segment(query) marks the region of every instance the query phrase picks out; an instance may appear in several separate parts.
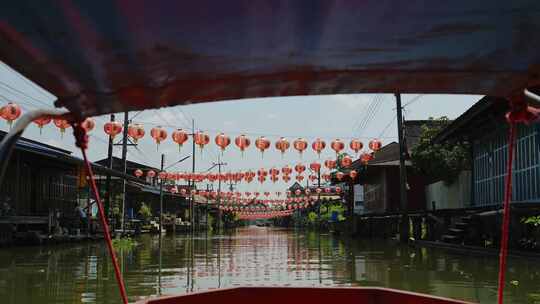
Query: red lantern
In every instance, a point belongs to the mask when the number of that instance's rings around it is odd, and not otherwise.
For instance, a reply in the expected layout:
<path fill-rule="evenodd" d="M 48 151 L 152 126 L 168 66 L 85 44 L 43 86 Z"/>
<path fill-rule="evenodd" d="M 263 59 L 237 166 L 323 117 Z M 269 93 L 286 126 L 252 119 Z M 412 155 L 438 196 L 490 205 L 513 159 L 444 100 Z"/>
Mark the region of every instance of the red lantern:
<path fill-rule="evenodd" d="M 325 193 L 331 193 L 331 188 L 329 187 L 325 187 L 324 190 Z"/>
<path fill-rule="evenodd" d="M 326 143 L 322 140 L 319 138 L 317 138 L 312 144 L 312 149 L 318 154 L 319 158 L 321 153 L 325 148 L 326 147 Z"/>
<path fill-rule="evenodd" d="M 134 175 L 137 177 L 141 177 L 143 175 L 143 171 L 139 169 L 137 169 L 134 171 Z"/>
<path fill-rule="evenodd" d="M 343 172 L 339 172 L 339 170 L 336 174 L 336 178 L 340 181 L 343 179 L 344 175 L 344 174 Z"/>
<path fill-rule="evenodd" d="M 293 147 L 299 152 L 300 156 L 301 157 L 302 157 L 303 151 L 307 149 L 308 144 L 306 140 L 302 138 L 297 138 L 293 143 Z"/>
<path fill-rule="evenodd" d="M 147 171 L 146 176 L 152 178 L 156 176 L 156 172 L 152 170 L 148 170 L 150 171 Z"/>
<path fill-rule="evenodd" d="M 13 121 L 20 117 L 22 113 L 22 111 L 19 105 L 10 102 L 6 105 L 1 108 L 0 111 L 0 117 L 1 117 L 7 121 L 10 126 L 11 126 Z"/>
<path fill-rule="evenodd" d="M 352 163 L 353 162 L 352 158 L 347 155 L 345 155 L 345 156 L 341 158 L 341 166 L 344 167 L 349 167 Z"/>
<path fill-rule="evenodd" d="M 349 175 L 351 179 L 355 179 L 355 178 L 357 175 L 358 174 L 356 170 L 351 170 L 349 173 Z"/>
<path fill-rule="evenodd" d="M 81 123 L 81 126 L 87 133 L 91 131 L 95 128 L 95 122 L 92 118 L 88 117 Z"/>
<path fill-rule="evenodd" d="M 235 138 L 235 143 L 238 148 L 240 148 L 243 157 L 244 150 L 250 145 L 250 140 L 245 135 L 241 135 Z"/>
<path fill-rule="evenodd" d="M 330 181 L 331 179 L 331 178 L 330 174 L 323 174 L 322 176 L 325 181 Z"/>
<path fill-rule="evenodd" d="M 342 191 L 341 187 L 337 186 L 335 188 L 335 192 L 338 194 L 342 192 Z"/>
<path fill-rule="evenodd" d="M 104 132 L 112 138 L 113 138 L 117 135 L 122 132 L 123 128 L 121 123 L 117 121 L 109 121 L 104 124 Z M 56 122 L 57 120 L 55 119 L 54 121 L 56 126 L 62 129 L 60 126 L 58 126 Z"/>
<path fill-rule="evenodd" d="M 54 120 L 53 118 L 53 124 L 54 122 L 55 126 L 59 128 L 61 133 L 61 137 L 63 137 L 63 135 L 65 132 L 65 130 L 71 126 L 68 122 L 67 120 L 59 118 L 55 118 Z"/>
<path fill-rule="evenodd" d="M 340 139 L 335 139 L 331 144 L 331 148 L 337 153 L 335 154 L 339 154 L 339 152 L 343 150 L 345 145 L 344 144 Z"/>
<path fill-rule="evenodd" d="M 349 146 L 350 146 L 351 150 L 353 150 L 356 154 L 358 156 L 359 151 L 362 150 L 363 146 L 363 144 L 360 140 L 356 139 L 352 139 Z"/>
<path fill-rule="evenodd" d="M 324 163 L 325 167 L 331 170 L 332 169 L 336 167 L 336 161 L 334 160 L 326 160 Z"/>
<path fill-rule="evenodd" d="M 187 132 L 181 129 L 176 129 L 178 130 L 174 130 L 171 135 L 173 141 L 178 144 L 179 148 L 179 151 L 181 151 L 181 149 L 184 143 L 187 142 L 189 136 Z"/>
<path fill-rule="evenodd" d="M 304 172 L 306 168 L 305 165 L 301 164 L 297 164 L 295 167 L 295 171 L 300 174 Z"/>
<path fill-rule="evenodd" d="M 41 117 L 34 120 L 32 121 L 39 127 L 40 131 L 40 136 L 42 133 L 42 128 L 46 125 L 50 123 L 52 119 L 50 117 L 46 116 L 42 117 Z"/>
<path fill-rule="evenodd" d="M 260 176 L 266 177 L 268 173 L 264 168 L 262 168 L 257 171 L 257 175 Z"/>
<path fill-rule="evenodd" d="M 271 168 L 269 172 L 270 172 L 270 175 L 275 176 L 279 175 L 280 170 L 279 172 L 279 170 L 275 168 Z"/>
<path fill-rule="evenodd" d="M 199 146 L 201 153 L 202 153 L 204 146 L 208 144 L 210 140 L 209 136 L 205 133 L 200 131 L 195 133 L 194 138 L 195 144 Z"/>
<path fill-rule="evenodd" d="M 167 134 L 166 130 L 165 130 L 159 126 L 158 127 L 152 128 L 151 131 L 151 136 L 155 141 L 157 145 L 158 149 L 159 148 L 159 144 L 166 139 L 168 134 Z"/>
<path fill-rule="evenodd" d="M 260 151 L 262 156 L 264 155 L 264 151 L 270 147 L 270 141 L 263 136 L 260 137 L 255 140 L 255 145 Z"/>
<path fill-rule="evenodd" d="M 298 182 L 302 182 L 304 180 L 304 176 L 302 175 L 298 175 L 295 177 Z"/>
<path fill-rule="evenodd" d="M 287 183 L 290 181 L 290 176 L 288 175 L 283 175 L 282 178 L 283 181 Z"/>
<path fill-rule="evenodd" d="M 314 171 L 315 172 L 319 172 L 321 167 L 321 164 L 317 162 L 312 162 L 310 165 L 310 169 Z"/>
<path fill-rule="evenodd" d="M 361 162 L 365 164 L 367 164 L 370 160 L 374 159 L 373 158 L 372 154 L 368 153 L 362 153 L 360 157 Z"/>
<path fill-rule="evenodd" d="M 377 151 L 382 147 L 382 143 L 378 139 L 374 139 L 369 142 L 369 147 L 372 151 L 376 152 Z"/>
<path fill-rule="evenodd" d="M 130 124 L 128 127 L 128 134 L 133 140 L 136 144 L 141 138 L 143 138 L 145 134 L 145 131 L 143 127 L 139 124 Z"/>
<path fill-rule="evenodd" d="M 229 145 L 231 141 L 230 138 L 223 133 L 219 133 L 215 138 L 215 142 L 217 146 L 219 146 L 223 155 L 223 153 L 228 145 Z"/>
<path fill-rule="evenodd" d="M 283 175 L 288 175 L 292 173 L 292 169 L 288 166 L 286 166 L 282 168 L 281 171 Z"/>
<path fill-rule="evenodd" d="M 290 146 L 289 142 L 283 137 L 281 137 L 277 142 L 276 140 L 275 146 L 277 150 L 281 151 L 282 159 L 283 157 L 283 156 L 286 151 Z"/>

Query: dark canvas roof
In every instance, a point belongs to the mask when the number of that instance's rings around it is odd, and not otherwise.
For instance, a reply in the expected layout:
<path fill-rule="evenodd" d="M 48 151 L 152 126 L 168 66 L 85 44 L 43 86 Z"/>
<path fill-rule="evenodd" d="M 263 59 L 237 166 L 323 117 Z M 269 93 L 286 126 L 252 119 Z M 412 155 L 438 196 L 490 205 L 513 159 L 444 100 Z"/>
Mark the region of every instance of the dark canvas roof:
<path fill-rule="evenodd" d="M 18 0 L 4 5 L 0 11 L 0 59 L 60 98 L 57 105 L 66 105 L 72 112 L 87 115 L 180 104 L 257 97 L 361 93 L 465 93 L 504 96 L 528 86 L 538 85 L 540 76 L 540 0 L 377 1 L 282 0 L 178 1 L 46 1 Z"/>

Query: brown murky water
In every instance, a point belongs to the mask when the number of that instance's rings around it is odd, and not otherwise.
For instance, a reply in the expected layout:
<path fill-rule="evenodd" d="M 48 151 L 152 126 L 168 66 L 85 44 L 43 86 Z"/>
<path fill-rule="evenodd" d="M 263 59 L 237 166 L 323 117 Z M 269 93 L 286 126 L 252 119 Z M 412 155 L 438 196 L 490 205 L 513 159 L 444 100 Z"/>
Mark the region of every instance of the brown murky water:
<path fill-rule="evenodd" d="M 431 248 L 413 248 L 386 241 L 349 239 L 326 234 L 319 237 L 316 233 L 295 231 L 272 228 L 249 227 L 225 235 L 165 236 L 160 245 L 158 236 L 142 236 L 137 247 L 128 251 L 121 251 L 119 257 L 131 301 L 150 296 L 184 293 L 226 287 L 247 285 L 280 286 L 382 286 L 486 303 L 494 303 L 496 298 L 497 258 L 493 256 L 474 256 L 462 255 Z M 0 303 L 120 303 L 113 272 L 104 243 L 86 243 L 82 244 L 41 247 L 0 248 Z M 508 276 L 507 303 L 540 303 L 540 260 L 510 259 Z"/>

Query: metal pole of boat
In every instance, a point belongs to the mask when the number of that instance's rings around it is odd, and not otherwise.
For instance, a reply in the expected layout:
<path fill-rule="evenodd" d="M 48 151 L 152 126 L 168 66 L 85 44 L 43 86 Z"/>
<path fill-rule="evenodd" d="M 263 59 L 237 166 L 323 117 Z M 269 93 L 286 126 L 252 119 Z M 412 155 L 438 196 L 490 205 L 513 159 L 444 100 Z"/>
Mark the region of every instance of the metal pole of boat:
<path fill-rule="evenodd" d="M 160 241 L 161 239 L 162 232 L 163 216 L 163 179 L 160 178 L 160 187 L 159 191 L 160 195 L 160 206 L 159 227 Z M 161 172 L 164 170 L 165 156 L 163 153 L 161 156 Z"/>
<path fill-rule="evenodd" d="M 407 242 L 409 238 L 409 221 L 407 209 L 408 208 L 407 197 L 407 188 L 406 190 L 407 177 L 405 161 L 406 154 L 404 138 L 403 125 L 403 121 L 401 101 L 401 97 L 400 93 L 395 93 L 396 101 L 396 107 L 399 148 L 399 161 L 400 183 L 400 206 L 402 214 L 401 218 L 400 233 L 400 242 Z"/>

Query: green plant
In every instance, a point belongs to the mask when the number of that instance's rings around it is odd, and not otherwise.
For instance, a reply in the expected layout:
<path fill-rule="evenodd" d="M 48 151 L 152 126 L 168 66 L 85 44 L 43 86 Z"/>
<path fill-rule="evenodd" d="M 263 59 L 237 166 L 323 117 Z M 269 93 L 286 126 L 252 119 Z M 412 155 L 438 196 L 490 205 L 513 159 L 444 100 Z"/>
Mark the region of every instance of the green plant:
<path fill-rule="evenodd" d="M 527 225 L 531 225 L 535 227 L 536 227 L 540 226 L 540 215 L 536 216 L 525 217 L 521 219 L 521 222 Z"/>
<path fill-rule="evenodd" d="M 138 212 L 141 217 L 146 220 L 150 218 L 152 215 L 151 209 L 150 208 L 146 203 L 142 202 Z"/>
<path fill-rule="evenodd" d="M 113 240 L 113 247 L 117 250 L 130 250 L 134 248 L 138 243 L 134 240 L 129 237 L 126 237 L 122 238 L 118 238 Z"/>
<path fill-rule="evenodd" d="M 313 212 L 309 212 L 308 217 L 309 224 L 310 223 L 315 223 L 317 221 L 318 217 L 317 213 Z"/>
<path fill-rule="evenodd" d="M 431 123 L 422 126 L 422 131 L 418 143 L 412 148 L 411 159 L 414 169 L 434 180 L 442 180 L 447 183 L 452 183 L 462 171 L 470 168 L 469 145 L 467 142 L 457 143 L 432 143 L 436 136 L 450 123 L 447 117 L 444 116 L 437 119 L 430 118 Z"/>

